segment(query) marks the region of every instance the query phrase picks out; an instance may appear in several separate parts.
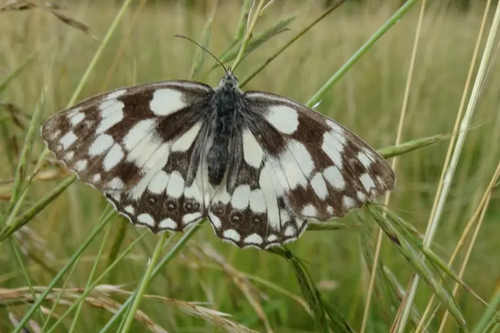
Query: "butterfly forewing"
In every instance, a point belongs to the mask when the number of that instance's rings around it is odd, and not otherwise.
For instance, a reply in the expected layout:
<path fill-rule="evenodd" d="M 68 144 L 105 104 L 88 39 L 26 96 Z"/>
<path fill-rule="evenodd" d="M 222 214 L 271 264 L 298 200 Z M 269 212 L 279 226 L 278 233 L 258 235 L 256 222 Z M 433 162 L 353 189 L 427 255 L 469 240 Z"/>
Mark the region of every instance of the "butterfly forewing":
<path fill-rule="evenodd" d="M 206 121 L 208 102 L 214 91 L 209 86 L 185 81 L 171 81 L 126 88 L 91 98 L 49 118 L 42 128 L 42 135 L 50 150 L 84 181 L 104 192 L 106 196 L 120 212 L 135 223 L 145 225 L 155 231 L 166 230 L 183 230 L 188 224 L 202 217 L 204 209 L 202 176 L 198 169 L 202 151 L 198 147 L 203 146 L 207 130 Z"/>

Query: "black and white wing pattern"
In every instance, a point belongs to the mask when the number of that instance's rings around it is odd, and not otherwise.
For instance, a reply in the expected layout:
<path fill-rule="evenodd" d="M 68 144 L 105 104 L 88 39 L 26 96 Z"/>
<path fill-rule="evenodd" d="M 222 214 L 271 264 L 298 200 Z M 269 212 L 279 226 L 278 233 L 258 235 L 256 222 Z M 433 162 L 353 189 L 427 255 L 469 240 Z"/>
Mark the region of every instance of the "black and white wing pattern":
<path fill-rule="evenodd" d="M 156 232 L 164 230 L 179 231 L 205 216 L 204 189 L 200 166 L 208 128 L 206 120 L 210 110 L 209 101 L 214 92 L 210 86 L 188 81 L 167 81 L 121 89 L 93 97 L 49 118 L 42 128 L 42 137 L 51 151 L 84 182 L 102 191 L 119 212 L 127 217 L 135 224 L 144 225 Z"/>
<path fill-rule="evenodd" d="M 268 93 L 256 92 L 243 93 L 238 87 L 237 78 L 228 70 L 217 88 L 190 81 L 168 81 L 125 88 L 90 98 L 49 118 L 42 128 L 42 136 L 50 150 L 86 183 L 100 190 L 119 212 L 135 224 L 145 226 L 156 232 L 167 230 L 178 231 L 207 216 L 218 236 L 240 247 L 267 248 L 297 239 L 306 228 L 308 219 L 322 221 L 341 217 L 394 187 L 395 175 L 383 158 L 353 133 L 332 120 L 289 99 Z"/>
<path fill-rule="evenodd" d="M 232 157 L 225 180 L 215 192 L 209 208 L 208 216 L 218 236 L 241 247 L 267 248 L 297 239 L 306 228 L 307 220 L 323 221 L 344 216 L 350 211 L 394 188 L 395 175 L 384 159 L 356 135 L 332 120 L 287 98 L 263 92 L 248 92 L 243 95 L 245 102 L 245 114 L 250 115 L 244 120 L 242 130 L 237 132 L 233 138 Z"/>

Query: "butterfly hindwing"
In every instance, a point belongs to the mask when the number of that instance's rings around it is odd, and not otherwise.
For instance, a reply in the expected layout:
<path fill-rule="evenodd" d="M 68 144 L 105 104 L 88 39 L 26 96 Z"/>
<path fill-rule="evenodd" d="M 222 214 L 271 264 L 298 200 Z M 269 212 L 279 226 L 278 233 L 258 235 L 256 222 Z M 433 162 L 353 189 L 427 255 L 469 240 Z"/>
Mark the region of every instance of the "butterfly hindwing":
<path fill-rule="evenodd" d="M 265 248 L 296 239 L 305 230 L 305 220 L 294 216 L 289 210 L 286 203 L 286 194 L 282 186 L 277 179 L 275 171 L 268 162 L 275 156 L 262 149 L 250 127 L 254 129 L 261 128 L 261 133 L 269 143 L 274 139 L 276 150 L 272 153 L 278 153 L 281 142 L 279 133 L 273 129 L 262 119 L 256 119 L 257 123 L 251 122 L 233 137 L 231 159 L 225 181 L 217 188 L 210 204 L 208 216 L 218 236 L 240 247 L 251 247 Z"/>
<path fill-rule="evenodd" d="M 42 128 L 42 135 L 50 150 L 85 182 L 104 192 L 117 210 L 135 223 L 148 226 L 154 231 L 167 230 L 183 230 L 185 226 L 201 217 L 203 211 L 201 175 L 197 175 L 202 152 L 197 148 L 204 139 L 207 128 L 206 115 L 210 113 L 208 102 L 214 91 L 209 86 L 185 81 L 168 81 L 126 88 L 91 98 L 49 118 Z"/>

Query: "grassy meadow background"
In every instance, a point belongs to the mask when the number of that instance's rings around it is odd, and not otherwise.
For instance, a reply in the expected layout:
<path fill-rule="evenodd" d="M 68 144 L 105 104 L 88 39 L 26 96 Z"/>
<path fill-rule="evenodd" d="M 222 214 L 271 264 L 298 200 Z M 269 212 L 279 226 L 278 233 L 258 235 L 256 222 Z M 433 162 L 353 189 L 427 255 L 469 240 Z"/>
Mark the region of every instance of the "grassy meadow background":
<path fill-rule="evenodd" d="M 241 250 L 218 239 L 206 222 L 200 230 L 151 283 L 145 294 L 167 297 L 172 300 L 143 298 L 139 308 L 154 325 L 144 326 L 146 320 L 133 322 L 132 331 L 139 332 L 158 329 L 155 324 L 169 332 L 219 332 L 208 318 L 199 318 L 183 310 L 182 302 L 197 302 L 201 306 L 232 315 L 228 319 L 259 332 L 315 332 L 317 327 L 307 308 L 293 270 L 282 257 L 256 249 Z M 42 120 L 65 107 L 100 43 L 88 35 L 63 23 L 48 12 L 33 10 L 0 12 L 0 81 L 36 51 L 36 56 L 0 95 L 0 182 L 0 221 L 7 215 L 13 179 L 31 114 L 45 89 Z M 134 0 L 84 87 L 79 100 L 114 88 L 152 81 L 188 78 L 197 49 L 192 43 L 172 37 L 178 33 L 200 40 L 212 6 L 189 7 L 183 2 L 165 4 L 152 2 L 144 6 Z M 445 1 L 428 1 L 417 52 L 402 141 L 452 133 L 486 2 L 474 4 L 467 13 L 446 6 Z M 391 146 L 395 143 L 419 11 L 419 3 L 375 44 L 329 92 L 317 109 L 354 131 L 375 148 Z M 0 290 L 28 287 L 27 276 L 32 286 L 46 286 L 91 233 L 108 205 L 99 192 L 77 181 L 29 222 L 27 228 L 0 242 Z M 246 85 L 244 90 L 262 90 L 280 94 L 305 103 L 398 8 L 390 5 L 372 6 L 346 3 L 329 15 L 297 41 Z M 355 213 L 337 222 L 345 224 L 340 230 L 307 231 L 300 240 L 287 246 L 304 264 L 326 301 L 337 309 L 356 331 L 360 330 L 370 277 L 361 250 L 374 251 L 378 227 L 367 214 L 361 224 Z M 500 85 L 498 66 L 492 69 L 473 118 L 432 249 L 447 262 L 495 172 L 500 156 Z M 446 140 L 398 157 L 396 172 L 399 181 L 389 203 L 389 208 L 424 234 L 450 141 Z M 158 240 L 158 235 L 148 233 L 100 284 L 108 285 L 108 292 L 85 302 L 77 319 L 72 312 L 54 331 L 67 333 L 75 320 L 73 332 L 98 332 L 111 317 L 113 312 L 139 284 Z M 500 282 L 500 200 L 498 190 L 493 192 L 463 278 L 474 291 L 488 302 L 495 294 Z M 102 251 L 94 277 L 105 271 L 118 242 L 122 251 L 145 231 L 116 216 L 88 247 L 79 261 L 56 286 L 69 288 L 54 315 L 61 314 L 86 286 L 101 247 Z M 319 2 L 274 2 L 263 14 L 256 26 L 257 33 L 294 13 L 298 14 L 287 30 L 274 37 L 244 59 L 235 73 L 241 80 L 324 9 Z M 89 2 L 68 0 L 65 14 L 88 25 L 95 36 L 102 38 L 120 8 L 119 2 Z M 208 49 L 220 56 L 232 43 L 241 9 L 240 1 L 220 1 L 215 14 Z M 30 307 L 31 291 L 24 289 L 9 296 L 0 296 L 0 332 L 10 332 Z M 68 175 L 48 164 L 32 185 L 19 212 L 24 211 L 55 187 Z M 405 289 L 413 271 L 385 235 L 380 257 Z M 461 288 L 456 300 L 471 328 L 478 322 L 486 307 Z M 380 300 L 373 296 L 367 332 L 388 332 L 395 312 L 387 318 L 380 309 Z M 207 74 L 214 61 L 206 55 L 204 66 L 197 79 L 215 86 L 223 73 L 220 67 Z M 432 293 L 421 281 L 415 301 L 418 312 L 423 313 Z M 42 326 L 57 294 L 43 304 L 44 313 L 36 312 L 31 327 Z M 27 172 L 31 172 L 44 146 L 37 132 Z M 445 310 L 440 307 L 428 330 L 437 332 Z M 457 326 L 450 318 L 443 332 L 456 332 Z M 371 234 L 371 245 L 360 239 L 360 229 Z M 458 271 L 466 252 L 462 249 L 453 268 Z M 167 245 L 164 254 L 173 247 L 181 235 L 176 235 Z M 46 325 L 46 331 L 57 320 L 56 316 Z M 12 105 L 19 111 L 12 117 Z M 16 259 L 16 247 L 23 264 Z M 493 5 L 486 32 L 493 16 Z M 447 288 L 454 285 L 447 279 Z"/>

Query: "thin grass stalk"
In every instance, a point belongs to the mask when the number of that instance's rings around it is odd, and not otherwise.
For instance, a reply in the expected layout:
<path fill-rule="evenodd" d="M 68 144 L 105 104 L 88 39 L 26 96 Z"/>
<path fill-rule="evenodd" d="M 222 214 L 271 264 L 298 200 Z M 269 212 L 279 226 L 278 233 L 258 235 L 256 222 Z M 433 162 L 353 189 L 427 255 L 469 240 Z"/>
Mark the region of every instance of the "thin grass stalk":
<path fill-rule="evenodd" d="M 102 241 L 95 260 L 88 278 L 87 283 L 85 287 L 85 290 L 89 289 L 92 283 L 92 281 L 93 277 L 97 270 L 98 265 L 101 257 L 104 250 L 105 245 L 108 241 L 108 237 L 112 228 L 111 226 L 107 228 L 107 229 Z M 70 326 L 69 333 L 73 333 L 76 328 L 77 323 L 83 306 L 83 302 L 81 302 L 78 306 Z"/>
<path fill-rule="evenodd" d="M 102 84 L 100 85 L 99 90 L 103 91 L 109 87 L 112 81 L 116 75 L 116 70 L 123 60 L 123 55 L 127 46 L 130 46 L 131 40 L 126 34 L 116 51 L 115 56 L 112 63 L 107 71 L 105 79 L 102 80 Z M 136 24 L 138 20 L 141 16 L 145 7 L 149 0 L 141 0 L 135 9 L 133 15 L 127 23 L 128 32 L 130 33 L 136 28 Z M 133 77 L 136 78 L 135 72 Z M 134 66 L 136 64 L 134 60 Z"/>
<path fill-rule="evenodd" d="M 350 70 L 355 63 L 372 47 L 373 47 L 378 40 L 393 26 L 419 1 L 417 0 L 407 0 L 404 5 L 400 7 L 392 17 L 378 30 L 375 33 L 345 64 L 326 82 L 306 104 L 309 107 L 315 105 L 322 100 L 322 99 L 336 82 L 349 70 Z"/>
<path fill-rule="evenodd" d="M 36 130 L 38 128 L 41 112 L 45 104 L 45 92 L 43 89 L 40 99 L 35 108 L 25 140 L 19 159 L 15 173 L 13 187 L 6 220 L 2 219 L 2 227 L 9 227 L 12 223 L 12 221 L 20 209 L 24 198 L 26 194 L 21 192 L 21 188 L 23 187 L 23 183 L 28 165 L 28 161 L 31 154 L 31 150 L 35 136 Z"/>
<path fill-rule="evenodd" d="M 2 217 L 0 218 L 2 227 L 8 227 L 12 220 L 19 210 L 21 206 L 18 202 L 20 190 L 23 184 L 30 157 L 36 130 L 38 126 L 42 109 L 45 104 L 45 91 L 42 91 L 40 99 L 35 108 L 30 124 L 19 159 L 15 174 L 12 192 L 8 210 L 9 212 L 6 218 Z M 10 238 L 10 244 L 15 257 L 23 276 L 25 279 L 34 300 L 36 300 L 36 292 L 33 290 L 31 281 L 26 269 L 22 256 L 14 239 Z M 42 322 L 44 321 L 43 313 L 39 310 L 37 310 L 37 314 Z"/>
<path fill-rule="evenodd" d="M 420 36 L 422 28 L 422 24 L 425 12 L 426 0 L 422 0 L 421 6 L 414 39 L 408 74 L 406 82 L 398 127 L 395 144 L 396 146 L 400 144 L 402 140 L 403 126 L 404 125 L 408 108 L 408 103 L 410 95 L 413 76 L 417 53 L 419 46 Z M 371 302 L 372 295 L 374 291 L 375 280 L 377 275 L 376 272 L 378 267 L 384 232 L 380 227 L 378 231 L 377 239 L 372 267 L 367 295 L 360 332 L 365 333 Z M 388 206 L 391 198 L 391 192 L 386 192 L 383 205 Z M 396 173 L 397 158 L 394 158 L 391 163 L 391 167 Z"/>
<path fill-rule="evenodd" d="M 452 297 L 450 291 L 439 284 L 440 279 L 436 276 L 435 267 L 429 266 L 427 262 L 422 260 L 422 257 L 417 250 L 401 233 L 396 227 L 390 217 L 389 211 L 385 217 L 382 208 L 374 204 L 369 204 L 367 207 L 370 213 L 378 224 L 384 231 L 393 244 L 395 249 L 406 259 L 413 269 L 424 281 L 431 290 L 450 311 L 456 320 L 461 326 L 461 328 L 465 328 L 466 323 L 464 317 L 455 301 Z"/>
<path fill-rule="evenodd" d="M 63 284 L 62 288 L 58 289 L 57 297 L 53 300 L 51 309 L 45 321 L 41 330 L 43 333 L 48 325 L 49 325 L 50 319 L 56 316 L 56 308 L 58 307 L 59 303 L 63 297 L 66 290 L 70 282 L 71 277 L 75 271 L 79 263 L 80 263 L 81 257 L 77 257 L 72 265 L 70 270 Z"/>
<path fill-rule="evenodd" d="M 235 36 L 232 44 L 234 45 L 235 44 L 244 37 L 245 32 L 245 28 L 248 28 L 247 25 L 248 18 L 250 10 L 254 1 L 255 0 L 245 0 L 242 6 L 238 23 Z"/>
<path fill-rule="evenodd" d="M 469 247 L 462 262 L 462 264 L 458 276 L 461 280 L 464 273 L 471 255 L 472 251 L 477 239 L 477 237 L 481 228 L 484 217 L 490 202 L 491 196 L 491 192 L 488 196 L 486 204 L 483 208 L 479 219 L 471 239 Z M 443 333 L 444 330 L 449 317 L 448 311 L 446 311 L 444 315 L 439 328 L 438 333 Z M 460 286 L 457 282 L 455 284 L 452 295 L 456 297 L 458 290 Z"/>
<path fill-rule="evenodd" d="M 30 319 L 34 312 L 39 308 L 41 304 L 56 285 L 59 281 L 78 259 L 94 239 L 102 230 L 109 220 L 114 216 L 114 212 L 111 212 L 96 226 L 91 234 L 85 241 L 74 253 L 67 263 L 58 273 L 52 280 L 45 290 L 35 302 L 24 316 L 15 329 L 12 333 L 18 333 L 22 331 L 27 323 Z"/>
<path fill-rule="evenodd" d="M 253 78 L 290 46 L 307 32 L 319 22 L 327 16 L 345 2 L 347 0 L 338 0 L 337 2 L 329 7 L 325 10 L 316 18 L 311 22 L 292 38 L 278 49 L 275 53 L 268 58 L 260 65 L 250 74 L 242 80 L 240 82 L 239 86 L 243 87 Z"/>
<path fill-rule="evenodd" d="M 490 194 L 497 185 L 496 182 L 500 177 L 500 164 L 499 164 L 496 171 L 491 180 L 482 198 L 481 199 L 475 212 L 468 222 L 449 260 L 447 264 L 448 268 L 452 266 L 460 250 L 465 243 L 465 240 L 475 223 L 481 219 L 482 212 L 487 203 L 489 199 Z M 431 309 L 432 304 L 434 300 L 434 294 L 428 304 L 425 315 L 427 316 Z M 416 333 L 421 332 L 424 322 L 422 319 L 416 329 Z"/>
<path fill-rule="evenodd" d="M 500 163 L 499 163 L 493 177 L 490 182 L 479 204 L 478 209 L 471 219 L 471 221 L 467 224 L 466 229 L 457 246 L 448 265 L 450 266 L 458 253 L 458 251 L 465 240 L 465 237 L 469 232 L 472 226 L 477 220 L 477 224 L 464 259 L 461 269 L 459 273 L 459 278 L 461 279 L 464 273 L 465 268 L 471 253 L 474 245 L 483 220 L 490 201 L 492 192 L 496 185 L 495 184 L 500 177 Z M 453 293 L 455 295 L 458 289 L 459 285 L 457 283 L 454 288 Z M 448 315 L 447 311 L 443 319 L 443 323 L 445 322 Z"/>
<path fill-rule="evenodd" d="M 218 4 L 218 0 L 215 0 L 213 4 L 206 23 L 200 40 L 200 45 L 206 48 L 210 40 L 212 31 L 213 20 L 216 13 Z M 194 58 L 193 63 L 190 74 L 190 80 L 194 80 L 197 76 L 200 70 L 203 65 L 204 57 L 206 53 L 202 48 L 198 48 Z"/>
<path fill-rule="evenodd" d="M 435 144 L 448 138 L 448 136 L 439 134 L 440 135 L 436 135 L 412 140 L 396 145 L 383 148 L 377 150 L 377 153 L 386 159 L 388 159 L 411 152 L 411 151 L 426 147 L 427 146 Z"/>
<path fill-rule="evenodd" d="M 55 188 L 29 208 L 24 212 L 19 215 L 12 221 L 7 221 L 6 225 L 0 232 L 0 242 L 7 238 L 13 233 L 18 230 L 24 225 L 30 221 L 41 211 L 57 197 L 77 178 L 74 175 L 64 180 Z M 27 189 L 25 189 L 20 197 L 20 199 L 25 197 L 27 194 Z M 14 215 L 16 211 L 10 214 Z"/>
<path fill-rule="evenodd" d="M 233 63 L 232 67 L 233 71 L 242 59 L 245 53 L 247 46 L 250 41 L 254 29 L 257 21 L 263 9 L 266 2 L 265 0 L 260 0 L 260 1 L 257 7 L 254 15 L 248 27 L 244 37 L 242 41 L 242 43 L 238 53 Z"/>
<path fill-rule="evenodd" d="M 0 93 L 1 93 L 6 89 L 10 82 L 24 71 L 27 67 L 35 58 L 38 52 L 39 51 L 34 51 L 36 52 L 31 53 L 23 62 L 22 64 L 18 66 L 5 77 L 0 83 Z"/>
<path fill-rule="evenodd" d="M 190 228 L 186 231 L 182 237 L 177 243 L 166 255 L 155 268 L 151 275 L 150 282 L 154 279 L 177 254 L 195 234 L 201 225 L 203 220 L 196 223 Z M 122 305 L 120 308 L 106 324 L 98 333 L 103 333 L 108 331 L 113 324 L 115 324 L 118 319 L 128 308 L 132 302 L 134 298 L 134 294 L 131 294 L 128 298 Z"/>
<path fill-rule="evenodd" d="M 45 106 L 45 102 L 46 92 L 44 88 L 41 93 L 40 99 L 36 106 L 30 122 L 30 124 L 20 156 L 14 178 L 14 182 L 11 194 L 10 207 L 9 211 L 16 205 L 23 182 L 25 178 L 28 167 L 29 162 L 28 162 L 31 156 L 31 152 L 36 133 L 38 132 L 38 128 L 42 111 Z"/>
<path fill-rule="evenodd" d="M 171 234 L 165 231 L 161 236 L 156 246 L 155 250 L 151 259 L 148 263 L 148 267 L 139 287 L 136 295 L 126 318 L 124 326 L 121 331 L 123 333 L 127 333 L 130 329 L 135 316 L 135 314 L 139 307 L 142 297 L 150 283 L 153 271 L 161 255 L 165 242 L 170 238 Z"/>
<path fill-rule="evenodd" d="M 496 310 L 500 304 L 500 292 L 498 289 L 495 294 L 490 304 L 490 305 L 483 314 L 480 320 L 477 324 L 472 333 L 482 333 L 487 332 L 487 328 L 493 324 L 498 325 L 498 317 L 496 317 Z"/>
<path fill-rule="evenodd" d="M 110 249 L 108 254 L 107 263 L 107 267 L 108 266 L 114 262 L 120 250 L 120 248 L 125 238 L 126 233 L 129 225 L 130 225 L 130 222 L 125 217 L 121 217 L 118 222 L 119 226 L 118 227 Z"/>
<path fill-rule="evenodd" d="M 36 293 L 34 289 L 25 266 L 21 253 L 16 243 L 15 244 L 15 239 L 11 238 L 9 238 L 12 250 L 24 278 L 25 279 L 34 302 L 38 298 L 36 297 Z M 44 317 L 43 312 L 39 309 L 37 309 L 37 314 L 42 323 L 44 321 Z"/>
<path fill-rule="evenodd" d="M 500 6 L 497 6 L 494 17 L 486 43 L 483 54 L 465 114 L 460 125 L 460 130 L 451 160 L 443 181 L 443 190 L 439 197 L 435 214 L 432 218 L 431 222 L 428 226 L 424 240 L 424 246 L 429 247 L 432 242 L 440 220 L 451 185 L 452 180 L 459 160 L 467 133 L 467 129 L 470 125 L 471 118 L 475 111 L 488 63 L 494 44 L 500 22 Z M 411 285 L 407 292 L 406 303 L 403 304 L 403 311 L 399 326 L 398 332 L 403 332 L 406 326 L 408 317 L 415 295 L 419 282 L 419 277 L 414 275 Z"/>
<path fill-rule="evenodd" d="M 68 108 L 75 103 L 79 97 L 82 91 L 97 63 L 100 59 L 102 55 L 105 48 L 106 48 L 115 32 L 120 22 L 124 16 L 133 0 L 125 0 L 118 13 L 113 21 L 101 43 L 95 53 L 85 72 L 80 80 L 78 85 L 74 91 L 67 105 Z M 28 183 L 30 183 L 32 179 L 36 175 L 37 171 L 41 168 L 49 153 L 48 147 L 45 147 L 38 160 L 35 169 L 35 171 L 32 176 Z"/>
<path fill-rule="evenodd" d="M 469 89 L 470 83 L 472 79 L 476 62 L 479 52 L 482 40 L 483 33 L 485 28 L 491 3 L 491 0 L 488 0 L 486 4 L 477 37 L 466 80 L 455 122 L 453 131 L 454 133 L 458 131 L 464 108 Z M 441 176 L 433 205 L 429 219 L 429 224 L 435 214 L 439 196 L 442 191 L 444 177 L 451 158 L 456 138 L 452 137 L 450 141 Z M 432 305 L 435 298 L 432 296 L 428 303 L 426 308 L 416 329 L 417 333 L 423 326 L 425 321 L 431 310 Z"/>
<path fill-rule="evenodd" d="M 90 294 L 93 290 L 101 281 L 105 277 L 130 253 L 137 243 L 139 243 L 150 231 L 145 231 L 136 238 L 113 262 L 109 264 L 104 272 L 87 288 L 81 293 L 80 298 L 75 301 L 58 319 L 52 326 L 47 333 L 53 333 L 57 326 L 62 323 L 62 321 L 66 316 L 70 314 L 73 309 L 83 302 L 86 296 Z"/>

